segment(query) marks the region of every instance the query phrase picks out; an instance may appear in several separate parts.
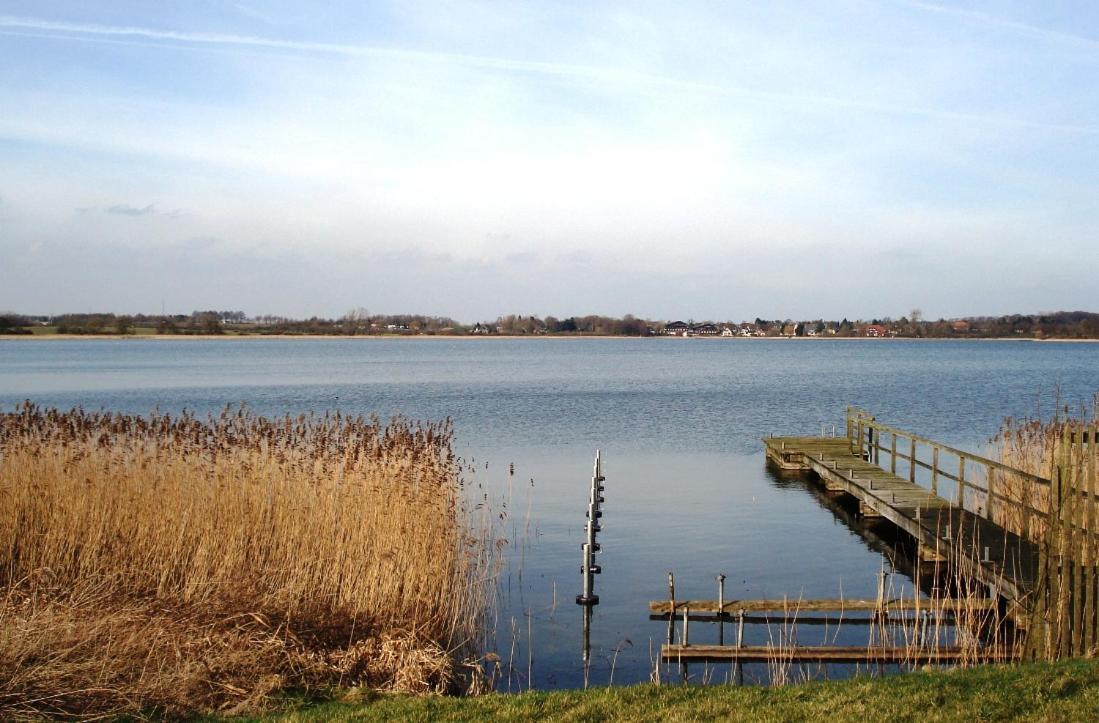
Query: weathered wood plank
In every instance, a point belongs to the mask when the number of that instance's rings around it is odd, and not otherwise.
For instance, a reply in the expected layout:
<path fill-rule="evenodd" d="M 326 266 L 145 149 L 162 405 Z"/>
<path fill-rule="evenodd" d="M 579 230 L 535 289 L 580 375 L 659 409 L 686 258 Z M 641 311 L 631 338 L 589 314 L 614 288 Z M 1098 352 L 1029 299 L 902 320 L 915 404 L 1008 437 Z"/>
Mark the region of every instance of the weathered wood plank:
<path fill-rule="evenodd" d="M 754 600 L 725 600 L 721 611 L 727 614 L 735 614 L 741 610 L 748 612 L 771 611 L 799 611 L 806 612 L 829 611 L 870 612 L 877 611 L 880 605 L 877 600 L 863 599 L 842 600 L 834 599 L 789 600 L 773 599 L 758 599 Z M 990 599 L 942 599 L 934 601 L 923 599 L 906 599 L 887 599 L 884 604 L 887 612 L 910 612 L 922 610 L 992 610 L 998 602 Z M 719 609 L 717 600 L 675 600 L 673 609 L 678 613 L 686 609 L 691 613 L 717 613 Z M 672 601 L 661 600 L 649 602 L 650 613 L 668 615 L 672 610 Z"/>
<path fill-rule="evenodd" d="M 953 647 L 931 648 L 846 646 L 790 647 L 756 646 L 682 645 L 675 644 L 661 646 L 661 657 L 666 661 L 728 661 L 751 662 L 772 661 L 838 663 L 853 663 L 864 662 L 906 664 L 945 664 L 976 659 L 987 662 L 1012 660 L 1013 656 L 1010 650 L 982 650 L 977 652 Z"/>

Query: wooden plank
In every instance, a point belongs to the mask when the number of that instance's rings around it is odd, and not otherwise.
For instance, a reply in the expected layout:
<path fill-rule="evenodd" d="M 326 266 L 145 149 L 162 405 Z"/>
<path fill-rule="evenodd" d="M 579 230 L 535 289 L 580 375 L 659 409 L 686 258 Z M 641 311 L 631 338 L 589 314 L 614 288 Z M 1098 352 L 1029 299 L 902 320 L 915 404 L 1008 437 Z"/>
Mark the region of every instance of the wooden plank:
<path fill-rule="evenodd" d="M 982 650 L 976 651 L 953 647 L 928 648 L 914 647 L 822 646 L 810 647 L 694 645 L 662 645 L 661 656 L 665 661 L 689 661 L 693 660 L 753 662 L 770 661 L 834 663 L 849 663 L 868 662 L 902 664 L 944 664 L 977 659 L 986 662 L 1011 660 L 1015 656 L 1008 650 Z"/>
<path fill-rule="evenodd" d="M 872 612 L 879 610 L 878 600 L 862 599 L 843 600 L 833 599 L 786 600 L 776 599 L 726 600 L 722 609 L 725 614 L 734 614 L 741 610 L 748 612 L 771 611 L 797 611 L 806 612 L 829 611 Z M 996 608 L 997 601 L 989 599 L 942 599 L 935 601 L 924 599 L 891 599 L 884 602 L 887 612 L 909 612 L 925 610 L 987 610 Z M 686 608 L 691 613 L 718 613 L 718 600 L 660 600 L 650 601 L 649 608 L 651 613 L 667 615 L 674 609 L 677 614 Z"/>

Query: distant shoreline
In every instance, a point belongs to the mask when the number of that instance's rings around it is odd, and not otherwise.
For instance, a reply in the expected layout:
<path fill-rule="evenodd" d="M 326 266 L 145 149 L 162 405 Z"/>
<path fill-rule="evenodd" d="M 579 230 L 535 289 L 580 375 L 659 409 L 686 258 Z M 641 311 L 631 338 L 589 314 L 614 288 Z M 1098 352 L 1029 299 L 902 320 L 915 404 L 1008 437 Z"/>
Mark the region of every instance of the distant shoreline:
<path fill-rule="evenodd" d="M 392 334 L 370 335 L 270 335 L 251 334 L 235 335 L 173 335 L 156 334 L 134 335 L 102 334 L 97 335 L 67 334 L 0 334 L 0 341 L 51 341 L 74 340 L 129 341 L 278 340 L 315 341 L 364 341 L 399 340 L 422 341 L 462 340 L 476 341 L 497 339 L 568 340 L 657 339 L 688 341 L 756 342 L 763 341 L 830 342 L 848 341 L 877 342 L 911 341 L 928 342 L 956 341 L 973 342 L 1093 343 L 1099 343 L 1099 339 L 987 337 L 965 338 L 935 337 L 807 337 L 730 337 L 712 336 L 680 337 L 661 335 L 647 337 L 616 335 L 436 335 L 414 334 L 404 335 Z"/>

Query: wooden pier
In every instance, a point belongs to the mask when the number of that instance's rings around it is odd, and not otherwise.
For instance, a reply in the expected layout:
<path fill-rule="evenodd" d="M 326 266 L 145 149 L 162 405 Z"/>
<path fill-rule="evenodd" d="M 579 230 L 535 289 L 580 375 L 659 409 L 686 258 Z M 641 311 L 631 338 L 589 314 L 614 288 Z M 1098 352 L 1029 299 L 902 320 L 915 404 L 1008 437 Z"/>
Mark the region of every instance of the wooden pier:
<path fill-rule="evenodd" d="M 997 473 L 1006 472 L 1024 478 L 1025 483 L 1049 485 L 1048 481 L 991 460 L 877 423 L 874 418 L 857 410 L 848 410 L 847 433 L 844 437 L 771 437 L 764 439 L 767 458 L 782 470 L 810 471 L 831 495 L 847 495 L 857 501 L 861 515 L 887 521 L 913 538 L 921 561 L 946 563 L 961 574 L 983 582 L 999 597 L 1010 603 L 1021 600 L 1035 579 L 1038 563 L 1038 545 L 993 521 L 992 510 L 1018 504 L 1024 525 L 1029 526 L 1031 518 L 1040 519 L 1044 513 L 1000 494 L 993 484 Z M 928 487 L 917 484 L 918 470 L 926 469 L 930 476 Z M 941 480 L 951 486 L 952 500 L 938 494 Z M 976 483 L 972 478 L 976 467 L 983 467 L 984 486 Z M 918 457 L 917 444 L 923 448 L 925 458 Z M 881 434 L 887 435 L 888 447 L 882 443 Z M 888 465 L 879 463 L 884 452 Z M 946 465 L 949 458 L 953 463 L 949 472 Z M 898 475 L 898 466 L 907 476 Z"/>
<path fill-rule="evenodd" d="M 685 678 L 691 661 L 730 661 L 740 681 L 744 662 L 815 663 L 940 664 L 1013 660 L 1022 653 L 1046 659 L 1094 654 L 1099 641 L 1099 533 L 1095 533 L 1099 478 L 1099 425 L 1066 424 L 1061 431 L 1051 480 L 881 423 L 868 413 L 848 407 L 845 435 L 795 436 L 764 438 L 767 461 L 780 469 L 806 473 L 824 489 L 815 493 L 845 520 L 853 515 L 888 526 L 912 539 L 917 554 L 913 564 L 917 579 L 924 564 L 933 566 L 931 599 L 887 600 L 884 569 L 875 600 L 725 600 L 723 575 L 718 575 L 718 600 L 676 600 L 673 573 L 668 573 L 668 600 L 650 602 L 651 618 L 668 622 L 668 639 L 661 649 L 661 660 L 680 663 Z M 918 630 L 929 622 L 967 628 L 964 647 L 945 647 L 930 641 L 848 647 L 742 644 L 749 612 L 763 613 L 762 623 L 831 625 L 840 621 L 821 611 L 836 612 L 843 621 L 882 627 L 902 625 Z M 690 645 L 689 622 L 717 623 L 720 645 Z M 736 644 L 724 645 L 724 624 L 734 623 Z M 858 526 L 880 545 L 872 524 Z M 682 620 L 681 641 L 675 642 L 675 622 Z M 943 598 L 935 591 L 960 594 L 959 599 Z"/>

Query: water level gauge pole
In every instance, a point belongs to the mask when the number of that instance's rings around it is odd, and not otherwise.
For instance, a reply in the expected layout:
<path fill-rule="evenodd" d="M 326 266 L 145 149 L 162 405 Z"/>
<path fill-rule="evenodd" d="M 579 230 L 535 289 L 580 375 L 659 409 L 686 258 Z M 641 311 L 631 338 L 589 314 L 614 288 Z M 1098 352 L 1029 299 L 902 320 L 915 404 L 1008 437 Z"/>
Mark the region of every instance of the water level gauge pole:
<path fill-rule="evenodd" d="M 594 575 L 602 572 L 600 566 L 595 564 L 594 555 L 601 549 L 596 540 L 596 535 L 601 529 L 598 521 L 602 516 L 601 505 L 604 500 L 602 494 L 604 490 L 600 451 L 597 450 L 595 460 L 588 507 L 587 511 L 586 540 L 581 546 L 582 554 L 581 574 L 582 578 L 582 592 L 575 597 L 577 605 L 590 606 L 598 604 L 599 598 L 594 591 Z"/>

